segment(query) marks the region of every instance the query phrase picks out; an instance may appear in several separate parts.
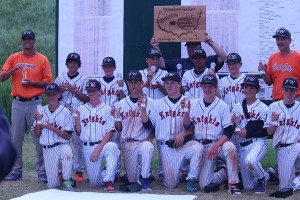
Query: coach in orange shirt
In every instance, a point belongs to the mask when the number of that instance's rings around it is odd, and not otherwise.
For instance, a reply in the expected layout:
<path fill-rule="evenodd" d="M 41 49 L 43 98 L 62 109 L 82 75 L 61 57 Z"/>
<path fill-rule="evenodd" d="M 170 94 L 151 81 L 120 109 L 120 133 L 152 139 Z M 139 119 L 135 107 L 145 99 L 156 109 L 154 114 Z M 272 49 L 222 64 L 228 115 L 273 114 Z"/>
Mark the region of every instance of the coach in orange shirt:
<path fill-rule="evenodd" d="M 9 56 L 4 65 L 1 71 L 0 78 L 0 82 L 3 82 L 12 77 L 12 88 L 11 95 L 13 98 L 11 114 L 13 139 L 14 144 L 17 150 L 17 157 L 12 172 L 3 180 L 8 181 L 14 181 L 22 178 L 22 170 L 23 166 L 22 155 L 22 148 L 24 137 L 24 127 L 31 128 L 33 121 L 33 115 L 37 108 L 42 103 L 41 94 L 43 93 L 43 89 L 46 84 L 52 81 L 52 74 L 50 64 L 47 57 L 35 51 L 34 46 L 36 42 L 35 35 L 31 30 L 25 30 L 22 34 L 21 42 L 23 46 L 23 51 L 15 53 Z M 38 174 L 38 180 L 47 183 L 47 177 L 45 171 L 44 162 L 42 152 L 42 147 L 31 132 L 35 144 L 36 152 L 36 167 Z"/>

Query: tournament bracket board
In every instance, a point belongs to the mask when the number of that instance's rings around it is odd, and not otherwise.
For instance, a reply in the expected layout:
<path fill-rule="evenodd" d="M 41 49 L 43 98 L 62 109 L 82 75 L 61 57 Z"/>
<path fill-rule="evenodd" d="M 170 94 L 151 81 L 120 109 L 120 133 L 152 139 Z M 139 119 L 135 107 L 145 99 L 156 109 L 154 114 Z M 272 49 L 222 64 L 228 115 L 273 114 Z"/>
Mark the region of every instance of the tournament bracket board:
<path fill-rule="evenodd" d="M 190 42 L 203 41 L 205 40 L 206 26 L 206 6 L 154 6 L 154 36 L 157 42 Z"/>

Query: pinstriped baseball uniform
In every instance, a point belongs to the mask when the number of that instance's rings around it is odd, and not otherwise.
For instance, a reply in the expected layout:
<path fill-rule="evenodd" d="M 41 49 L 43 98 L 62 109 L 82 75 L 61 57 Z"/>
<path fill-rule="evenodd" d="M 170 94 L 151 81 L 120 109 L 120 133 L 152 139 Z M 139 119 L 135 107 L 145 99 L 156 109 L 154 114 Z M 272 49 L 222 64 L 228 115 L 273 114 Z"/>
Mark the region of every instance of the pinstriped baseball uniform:
<path fill-rule="evenodd" d="M 188 179 L 195 179 L 198 177 L 199 173 L 200 164 L 202 148 L 198 142 L 194 141 L 190 141 L 186 143 L 182 146 L 178 148 L 170 148 L 164 143 L 170 139 L 174 139 L 176 135 L 183 131 L 183 110 L 180 104 L 184 97 L 182 96 L 175 104 L 169 100 L 168 95 L 166 97 L 156 100 L 155 105 L 155 110 L 149 114 L 151 120 L 153 120 L 155 128 L 155 137 L 160 149 L 162 162 L 162 166 L 164 175 L 164 183 L 168 188 L 172 188 L 176 187 L 179 182 L 179 173 L 181 165 L 184 159 L 190 160 L 190 170 L 188 174 Z"/>
<path fill-rule="evenodd" d="M 148 92 L 147 96 L 152 98 L 153 99 L 157 99 L 161 98 L 165 96 L 160 90 L 159 88 L 155 89 L 148 88 Z M 164 85 L 163 81 L 160 79 L 163 78 L 167 73 L 167 71 L 159 69 L 158 70 L 154 75 L 152 80 L 156 82 L 160 82 L 163 86 Z M 142 78 L 145 83 L 147 80 L 147 76 L 148 68 L 146 69 L 138 71 L 142 74 Z"/>
<path fill-rule="evenodd" d="M 261 179 L 265 177 L 265 173 L 260 161 L 267 153 L 267 143 L 265 137 L 255 138 L 251 138 L 249 139 L 243 138 L 236 134 L 234 134 L 231 139 L 235 141 L 239 144 L 241 143 L 244 144 L 251 141 L 252 142 L 245 146 L 240 146 L 238 154 L 239 154 L 240 169 L 242 177 L 243 183 L 243 187 L 248 190 L 255 189 L 257 183 L 257 179 Z M 261 120 L 265 120 L 268 111 L 268 107 L 258 99 L 250 105 L 247 105 L 247 109 L 250 116 L 250 121 Z M 245 127 L 247 123 L 247 120 L 244 114 L 242 106 L 242 102 L 241 102 L 234 105 L 232 112 L 237 112 L 241 113 L 240 119 L 241 121 L 240 127 Z"/>
<path fill-rule="evenodd" d="M 72 161 L 73 154 L 69 141 L 70 140 L 66 140 L 59 136 L 55 133 L 48 129 L 42 129 L 40 138 L 38 139 L 43 147 L 43 154 L 45 165 L 45 167 L 48 179 L 48 188 L 56 188 L 60 186 L 60 181 L 58 176 L 59 170 L 59 161 L 62 165 L 63 176 L 64 180 L 70 180 L 71 176 L 73 159 Z M 51 123 L 55 127 L 61 130 L 69 131 L 73 131 L 74 121 L 68 109 L 61 105 L 52 113 L 49 109 L 47 104 L 45 107 L 44 105 L 40 111 L 43 115 L 41 123 L 45 123 L 47 121 Z M 60 144 L 56 146 L 53 144 L 57 144 L 60 143 Z"/>
<path fill-rule="evenodd" d="M 294 180 L 295 176 L 294 170 L 295 164 L 296 159 L 300 157 L 300 143 L 296 141 L 300 134 L 300 103 L 296 101 L 294 105 L 290 108 L 287 108 L 284 104 L 282 100 L 281 101 L 275 102 L 270 105 L 267 119 L 264 126 L 268 126 L 272 123 L 271 114 L 272 112 L 276 112 L 279 116 L 279 127 L 277 127 L 273 136 L 273 146 L 276 150 L 277 154 L 277 158 L 279 178 L 279 189 L 286 188 L 292 188 L 292 181 Z"/>
<path fill-rule="evenodd" d="M 101 93 L 100 100 L 106 104 L 110 106 L 113 106 L 115 102 L 117 102 L 119 99 L 118 94 L 119 96 L 118 85 L 115 77 L 111 82 L 107 83 L 103 78 L 98 78 L 100 79 L 96 79 L 100 82 L 101 86 Z M 128 92 L 126 84 L 124 84 L 123 89 L 125 95 L 127 96 L 128 94 Z"/>
<path fill-rule="evenodd" d="M 200 83 L 204 75 L 208 74 L 209 73 L 209 69 L 205 68 L 205 69 L 202 73 L 198 75 L 196 74 L 194 69 L 189 70 L 184 73 L 182 79 L 182 85 L 185 90 L 190 92 L 190 94 L 191 98 L 196 99 L 202 97 L 203 97 L 203 92 L 200 86 Z M 216 75 L 217 79 L 219 80 L 217 73 Z"/>
<path fill-rule="evenodd" d="M 115 170 L 120 152 L 116 143 L 110 142 L 106 143 L 100 153 L 97 162 L 90 162 L 90 157 L 100 141 L 102 141 L 106 133 L 110 132 L 115 130 L 114 125 L 114 118 L 110 115 L 111 107 L 101 102 L 97 107 L 93 107 L 88 103 L 85 104 L 80 106 L 78 110 L 80 113 L 80 121 L 81 129 L 80 138 L 83 142 L 83 150 L 87 173 L 88 174 L 90 186 L 99 186 L 106 182 L 114 180 Z M 103 173 L 101 168 L 103 157 L 106 161 L 106 173 Z M 98 143 L 96 144 L 90 144 L 92 143 Z"/>
<path fill-rule="evenodd" d="M 243 81 L 246 75 L 245 74 L 241 74 L 240 76 L 235 79 L 234 79 L 229 75 L 220 79 L 219 86 L 222 98 L 229 106 L 231 111 L 236 102 L 237 103 L 240 102 L 244 99 L 244 95 L 242 89 L 241 84 Z"/>
<path fill-rule="evenodd" d="M 88 80 L 86 76 L 81 74 L 77 74 L 79 75 L 72 79 L 71 80 L 67 74 L 63 75 L 61 75 L 56 78 L 55 82 L 59 85 L 64 83 L 68 83 L 76 87 L 77 90 L 86 95 L 87 94 L 85 89 L 84 89 L 86 84 Z M 78 172 L 83 172 L 84 170 L 84 162 L 82 150 L 82 143 L 79 138 L 76 134 L 72 134 L 72 141 L 74 148 L 74 161 L 73 166 L 75 171 Z M 84 103 L 78 99 L 75 95 L 68 91 L 64 91 L 62 94 L 62 97 L 59 103 L 64 106 L 70 109 L 76 108 Z"/>
<path fill-rule="evenodd" d="M 204 103 L 203 97 L 200 98 L 191 101 L 190 118 L 194 125 L 194 135 L 196 140 L 210 140 L 217 141 L 221 137 L 223 133 L 223 129 L 231 125 L 231 117 L 228 105 L 222 100 L 217 97 L 215 99 L 207 108 Z M 228 183 L 238 183 L 239 181 L 237 173 L 237 166 L 236 149 L 232 142 L 226 141 L 219 150 L 218 156 L 226 161 L 228 178 Z M 201 188 L 203 188 L 210 183 L 217 182 L 214 178 L 214 170 L 215 160 L 212 161 L 208 159 L 208 153 L 214 142 L 206 144 L 199 143 L 203 149 L 203 156 L 201 164 L 199 179 L 199 183 Z"/>
<path fill-rule="evenodd" d="M 142 141 L 150 135 L 151 129 L 144 129 L 140 116 L 140 111 L 136 103 L 132 102 L 129 96 L 127 97 L 119 101 L 118 106 L 120 109 L 120 113 L 122 120 L 121 145 L 122 154 L 124 161 L 126 173 L 129 181 L 132 182 L 137 182 L 140 174 L 141 174 L 143 178 L 148 178 L 150 175 L 150 168 L 152 157 L 153 157 L 154 147 L 152 143 L 148 141 Z M 147 105 L 146 109 L 147 113 L 153 112 L 154 108 L 154 100 L 148 97 L 147 101 Z M 142 157 L 140 163 L 141 169 L 140 169 L 138 161 L 138 156 Z"/>

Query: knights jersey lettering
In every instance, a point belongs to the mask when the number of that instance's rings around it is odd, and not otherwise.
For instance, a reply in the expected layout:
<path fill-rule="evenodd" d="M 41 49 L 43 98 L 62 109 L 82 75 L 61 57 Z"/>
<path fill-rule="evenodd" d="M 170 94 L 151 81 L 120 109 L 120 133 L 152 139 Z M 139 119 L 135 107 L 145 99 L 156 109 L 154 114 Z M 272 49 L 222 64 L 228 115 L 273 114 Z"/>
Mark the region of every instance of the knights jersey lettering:
<path fill-rule="evenodd" d="M 48 122 L 54 127 L 60 130 L 65 131 L 73 131 L 74 123 L 74 121 L 68 109 L 61 105 L 52 113 L 50 111 L 47 104 L 46 106 L 45 104 L 39 112 L 42 112 L 43 118 L 41 119 L 41 123 L 45 123 Z M 48 129 L 44 128 L 45 129 L 42 129 L 40 138 L 39 138 L 41 146 L 42 145 L 51 145 L 56 143 L 57 142 L 66 143 L 70 140 L 66 140 L 61 137 L 54 132 Z"/>
<path fill-rule="evenodd" d="M 204 103 L 203 97 L 191 101 L 190 119 L 194 124 L 194 135 L 197 140 L 207 139 L 212 140 L 217 140 L 221 137 L 223 133 L 223 129 L 230 125 L 232 125 L 231 121 L 231 117 L 228 105 L 222 100 L 217 97 L 215 99 L 207 108 Z"/>
<path fill-rule="evenodd" d="M 114 125 L 114 118 L 110 115 L 111 107 L 103 103 L 100 104 L 95 107 L 92 107 L 89 103 L 85 103 L 87 104 L 81 105 L 78 109 L 79 113 L 80 111 L 80 117 L 81 129 L 80 139 L 84 142 L 97 142 L 103 140 L 104 137 L 106 133 L 110 131 L 115 130 Z"/>

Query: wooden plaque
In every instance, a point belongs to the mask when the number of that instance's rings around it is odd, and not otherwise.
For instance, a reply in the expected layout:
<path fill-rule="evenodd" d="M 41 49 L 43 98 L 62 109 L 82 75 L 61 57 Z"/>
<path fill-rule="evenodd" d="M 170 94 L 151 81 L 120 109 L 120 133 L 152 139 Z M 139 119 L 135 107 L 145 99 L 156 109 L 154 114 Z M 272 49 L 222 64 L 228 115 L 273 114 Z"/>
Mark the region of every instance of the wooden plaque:
<path fill-rule="evenodd" d="M 206 27 L 206 6 L 154 6 L 154 36 L 157 42 L 187 42 L 204 41 L 205 37 Z"/>

